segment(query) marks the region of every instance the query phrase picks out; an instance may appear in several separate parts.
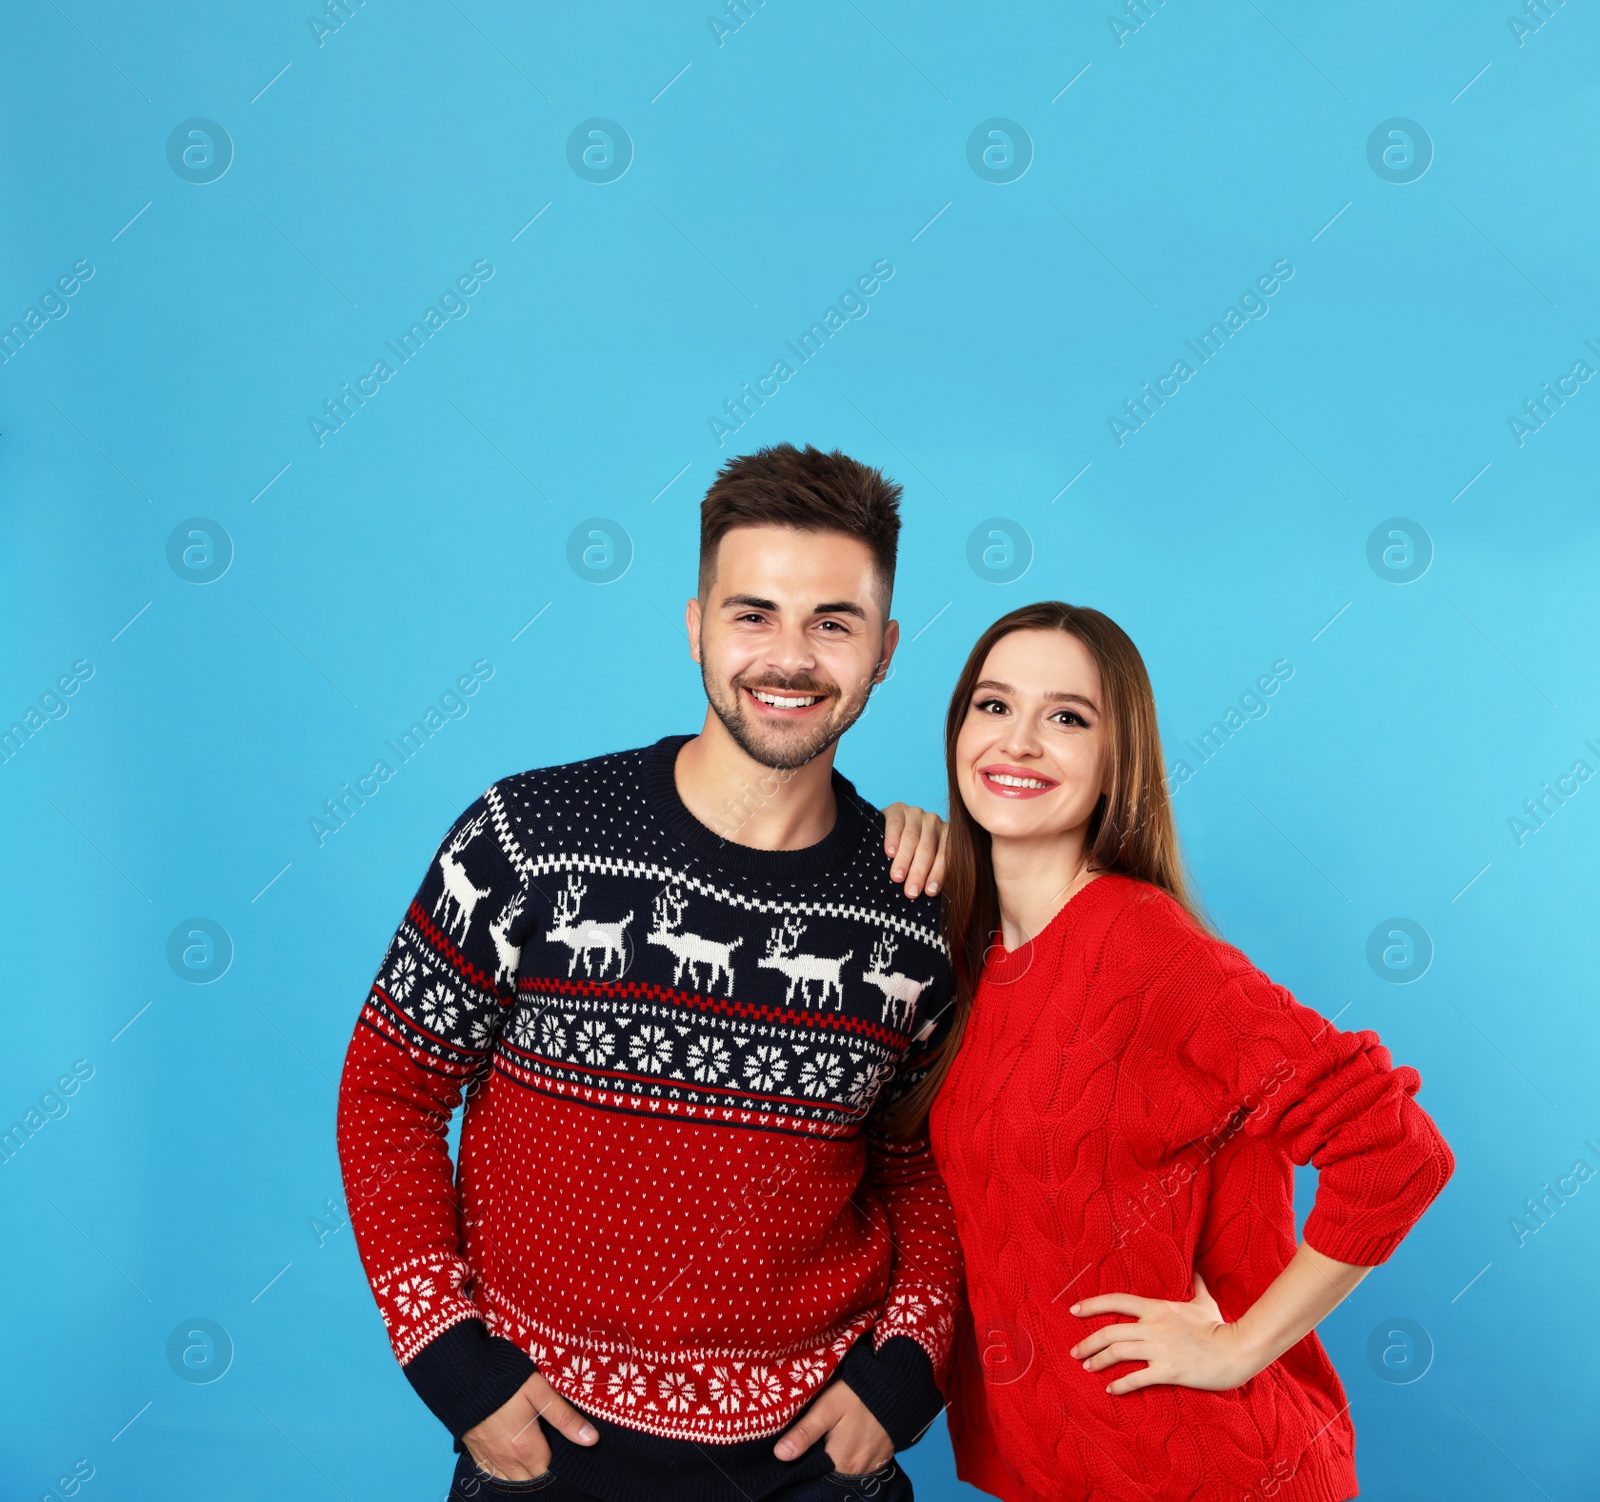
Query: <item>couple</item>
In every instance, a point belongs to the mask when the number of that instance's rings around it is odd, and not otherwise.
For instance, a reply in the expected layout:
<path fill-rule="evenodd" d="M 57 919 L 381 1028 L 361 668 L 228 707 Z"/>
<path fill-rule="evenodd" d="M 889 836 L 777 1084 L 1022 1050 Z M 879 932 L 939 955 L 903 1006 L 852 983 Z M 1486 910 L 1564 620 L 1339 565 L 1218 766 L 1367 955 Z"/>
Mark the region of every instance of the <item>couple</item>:
<path fill-rule="evenodd" d="M 389 946 L 355 1030 L 340 1082 L 338 1140 L 351 1224 L 396 1357 L 459 1451 L 450 1498 L 622 1502 L 903 1502 L 912 1484 L 895 1462 L 946 1406 L 960 1476 L 1010 1502 L 1056 1499 L 1341 1502 L 1357 1494 L 1348 1401 L 1312 1329 L 1403 1237 L 1451 1174 L 1452 1155 L 1373 1033 L 1340 1033 L 1209 931 L 1182 878 L 1149 680 L 1134 644 L 1099 612 L 1051 602 L 1012 611 L 982 634 L 958 680 L 945 728 L 951 824 L 895 804 L 882 816 L 833 767 L 834 749 L 890 666 L 899 486 L 844 455 L 782 445 L 728 461 L 702 502 L 699 586 L 685 620 L 710 706 L 699 734 L 496 781 L 449 830 Z M 1292 1164 L 1319 1167 L 1317 1199 L 1296 1247 Z M 456 1172 L 446 1143 L 452 1112 L 466 1098 Z"/>

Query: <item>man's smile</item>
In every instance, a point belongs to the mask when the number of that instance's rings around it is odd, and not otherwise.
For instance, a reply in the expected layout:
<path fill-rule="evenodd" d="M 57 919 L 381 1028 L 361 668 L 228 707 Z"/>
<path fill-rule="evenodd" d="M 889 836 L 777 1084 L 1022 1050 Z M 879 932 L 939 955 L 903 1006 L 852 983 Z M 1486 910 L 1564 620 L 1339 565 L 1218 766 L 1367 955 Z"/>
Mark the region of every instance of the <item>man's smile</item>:
<path fill-rule="evenodd" d="M 763 713 L 788 718 L 798 718 L 819 704 L 825 702 L 831 696 L 819 693 L 804 693 L 791 690 L 779 690 L 745 686 L 744 691 Z"/>

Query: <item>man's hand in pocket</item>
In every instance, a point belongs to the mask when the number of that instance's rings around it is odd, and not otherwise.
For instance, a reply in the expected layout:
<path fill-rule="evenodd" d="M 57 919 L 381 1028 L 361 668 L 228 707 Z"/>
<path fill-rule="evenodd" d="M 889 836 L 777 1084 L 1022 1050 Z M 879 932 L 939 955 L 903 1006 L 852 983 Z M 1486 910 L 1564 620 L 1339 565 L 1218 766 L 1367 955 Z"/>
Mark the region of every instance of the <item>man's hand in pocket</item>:
<path fill-rule="evenodd" d="M 840 1379 L 830 1382 L 774 1447 L 779 1460 L 795 1460 L 820 1438 L 836 1472 L 857 1476 L 879 1469 L 895 1454 L 891 1438 L 851 1388 Z"/>
<path fill-rule="evenodd" d="M 538 1421 L 542 1416 L 572 1442 L 587 1445 L 595 1443 L 599 1437 L 593 1426 L 549 1385 L 542 1375 L 535 1372 L 503 1406 L 464 1434 L 463 1442 L 478 1468 L 496 1479 L 523 1480 L 535 1478 L 550 1467 L 550 1450 Z"/>

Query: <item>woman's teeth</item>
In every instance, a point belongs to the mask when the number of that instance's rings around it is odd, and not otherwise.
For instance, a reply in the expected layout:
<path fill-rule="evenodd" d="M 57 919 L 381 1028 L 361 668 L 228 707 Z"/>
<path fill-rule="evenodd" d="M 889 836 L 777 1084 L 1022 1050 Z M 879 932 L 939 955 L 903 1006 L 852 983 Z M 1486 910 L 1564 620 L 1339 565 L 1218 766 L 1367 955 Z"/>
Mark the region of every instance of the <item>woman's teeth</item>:
<path fill-rule="evenodd" d="M 1044 789 L 1051 785 L 1044 781 L 1018 777 L 996 773 L 988 773 L 989 779 L 997 784 L 1008 787 L 1032 789 Z"/>

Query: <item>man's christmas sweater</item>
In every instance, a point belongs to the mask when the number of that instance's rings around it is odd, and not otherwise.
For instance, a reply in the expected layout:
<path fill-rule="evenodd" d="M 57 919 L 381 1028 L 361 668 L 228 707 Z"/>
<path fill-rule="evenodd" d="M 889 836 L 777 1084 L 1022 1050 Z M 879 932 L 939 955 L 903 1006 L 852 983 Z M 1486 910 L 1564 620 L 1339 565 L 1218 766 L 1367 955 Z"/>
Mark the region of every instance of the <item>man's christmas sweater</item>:
<path fill-rule="evenodd" d="M 895 1141 L 876 1129 L 883 1108 L 916 1081 L 944 1031 L 950 984 L 934 900 L 909 900 L 890 878 L 879 814 L 835 771 L 836 825 L 820 843 L 795 851 L 761 851 L 722 839 L 690 814 L 675 789 L 677 735 L 641 749 L 509 776 L 490 786 L 450 827 L 388 947 L 349 1045 L 339 1094 L 338 1145 L 356 1243 L 395 1353 L 421 1397 L 457 1438 L 506 1402 L 535 1369 L 600 1429 L 600 1444 L 580 1448 L 546 1424 L 558 1475 L 600 1496 L 756 1496 L 789 1478 L 831 1469 L 820 1444 L 788 1466 L 771 1456 L 773 1440 L 836 1374 L 858 1394 L 900 1447 L 914 1440 L 939 1411 L 961 1272 L 952 1209 L 925 1140 Z M 464 1098 L 457 1175 L 448 1154 L 447 1127 Z"/>

